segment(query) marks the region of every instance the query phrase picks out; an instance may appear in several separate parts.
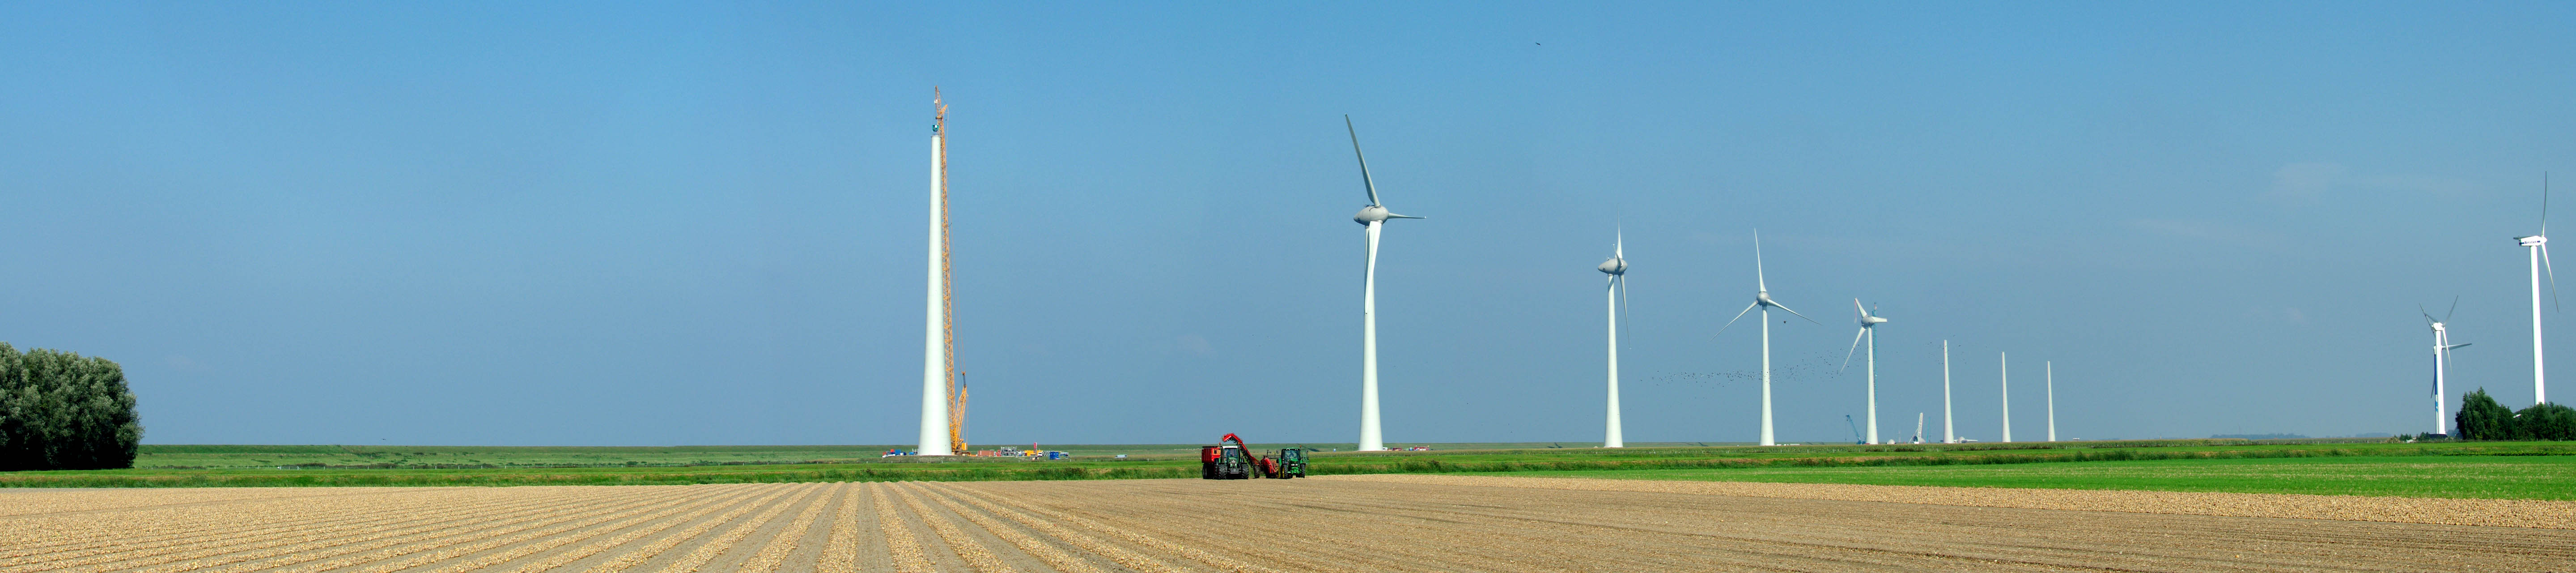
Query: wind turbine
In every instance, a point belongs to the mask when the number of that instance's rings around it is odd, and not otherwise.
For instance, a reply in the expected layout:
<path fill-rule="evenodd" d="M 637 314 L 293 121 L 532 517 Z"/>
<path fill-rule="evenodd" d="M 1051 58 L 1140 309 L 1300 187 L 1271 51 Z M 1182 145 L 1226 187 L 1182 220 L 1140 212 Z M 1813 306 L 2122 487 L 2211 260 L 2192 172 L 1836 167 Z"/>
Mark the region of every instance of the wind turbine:
<path fill-rule="evenodd" d="M 1767 293 L 1767 282 L 1763 273 L 1758 234 L 1756 229 L 1754 236 L 1757 264 L 1757 294 L 1755 300 L 1720 329 L 1720 334 L 1747 313 L 1761 308 L 1761 379 L 1762 385 L 1760 445 L 1765 446 L 1775 445 L 1773 426 L 1771 380 L 1768 309 L 1775 307 L 1811 322 L 1815 321 L 1773 301 Z"/>
<path fill-rule="evenodd" d="M 953 431 L 950 418 L 954 395 L 954 349 L 950 302 L 947 186 L 945 177 L 944 106 L 934 87 L 935 124 L 931 138 L 932 163 L 929 210 L 925 351 L 922 412 L 917 455 L 953 455 Z"/>
<path fill-rule="evenodd" d="M 1374 295 L 1374 284 L 1380 238 L 1384 223 L 1391 219 L 1420 219 L 1425 218 L 1391 213 L 1380 202 L 1349 116 L 1345 115 L 1346 129 L 1350 135 L 1369 201 L 1352 219 L 1365 227 L 1366 253 L 1363 294 L 1362 416 L 1358 450 L 1383 450 L 1379 410 L 1376 329 Z"/>
<path fill-rule="evenodd" d="M 2550 268 L 2546 247 L 2546 210 L 2548 195 L 2548 175 L 2544 172 L 2544 193 L 2541 214 L 2540 232 L 2534 235 L 2516 238 L 2520 246 L 2529 248 L 2533 312 L 2533 328 L 2535 404 L 2547 402 L 2545 391 L 2544 357 L 2542 335 L 2541 277 L 2544 269 L 2548 269 L 2551 296 L 2554 304 L 2556 300 L 2554 268 Z"/>
<path fill-rule="evenodd" d="M 2451 309 L 2438 321 L 2419 305 L 2419 313 L 2423 314 L 2434 337 L 2435 376 L 2432 391 L 2434 410 L 2434 434 L 2445 434 L 2448 420 L 2445 398 L 2446 370 L 2447 356 L 2450 350 L 2467 346 L 2470 344 L 2452 344 L 2448 343 L 2446 323 L 2450 316 L 2456 311 L 2457 296 Z"/>
<path fill-rule="evenodd" d="M 2054 422 L 2053 395 L 2053 361 L 2044 361 L 2045 383 L 2045 401 L 2047 441 L 2052 442 L 2057 441 Z"/>
<path fill-rule="evenodd" d="M 2001 383 L 2001 411 L 2002 415 L 2001 442 L 2012 442 L 2010 423 L 2009 400 L 2008 353 L 1999 352 L 1999 376 Z"/>
<path fill-rule="evenodd" d="M 1874 315 L 1871 309 L 1863 308 L 1859 300 L 1854 299 L 1859 330 L 1841 368 L 1846 368 L 1854 351 L 1858 349 L 1865 338 L 1868 342 L 1869 352 L 1866 357 L 1867 429 L 1867 444 L 1874 445 L 1879 444 L 1875 396 L 1875 370 L 1874 365 L 1875 347 L 1874 326 L 1885 323 L 1887 319 Z"/>
<path fill-rule="evenodd" d="M 1607 412 L 1604 448 L 1624 448 L 1619 400 L 1618 345 L 1619 320 L 1625 291 L 1624 274 L 1628 267 L 1624 259 L 1623 232 L 1614 236 L 1614 255 L 1596 268 L 1608 276 L 1604 287 L 1608 303 L 1607 384 Z"/>
<path fill-rule="evenodd" d="M 1958 443 L 1954 431 L 1954 427 L 1951 400 L 1951 388 L 1948 340 L 1943 340 L 1942 345 L 1942 357 L 1944 417 L 1944 434 L 1943 443 Z"/>

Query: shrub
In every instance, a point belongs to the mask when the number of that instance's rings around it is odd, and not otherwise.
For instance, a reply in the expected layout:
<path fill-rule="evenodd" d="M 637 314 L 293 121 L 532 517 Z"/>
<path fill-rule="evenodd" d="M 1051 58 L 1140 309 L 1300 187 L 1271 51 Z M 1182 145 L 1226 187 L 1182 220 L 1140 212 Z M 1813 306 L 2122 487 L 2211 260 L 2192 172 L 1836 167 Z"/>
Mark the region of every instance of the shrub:
<path fill-rule="evenodd" d="M 118 364 L 102 359 L 43 349 L 20 353 L 5 343 L 0 343 L 0 471 L 131 468 L 143 430 L 136 415 L 136 399 L 130 390 Z"/>
<path fill-rule="evenodd" d="M 2512 439 L 2512 411 L 2498 403 L 2481 388 L 2464 395 L 2460 411 L 2455 416 L 2455 437 L 2466 440 L 2501 440 Z"/>
<path fill-rule="evenodd" d="M 2511 423 L 2514 439 L 2527 440 L 2576 440 L 2576 409 L 2552 403 L 2540 403 L 2515 413 Z"/>

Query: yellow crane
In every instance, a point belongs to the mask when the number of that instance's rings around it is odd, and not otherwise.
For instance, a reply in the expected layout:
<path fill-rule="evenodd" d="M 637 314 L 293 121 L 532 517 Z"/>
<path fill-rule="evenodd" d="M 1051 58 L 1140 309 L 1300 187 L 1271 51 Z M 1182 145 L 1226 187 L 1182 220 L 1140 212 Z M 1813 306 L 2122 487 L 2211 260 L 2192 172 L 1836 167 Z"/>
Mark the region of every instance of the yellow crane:
<path fill-rule="evenodd" d="M 963 432 L 963 426 L 967 395 L 956 366 L 956 345 L 951 264 L 951 250 L 949 236 L 948 195 L 945 150 L 944 145 L 939 148 L 937 163 L 940 174 L 940 263 L 944 345 L 949 415 L 949 439 L 952 454 L 964 455 L 968 451 Z M 945 138 L 944 120 L 946 107 L 942 101 L 938 88 L 934 87 L 935 123 L 934 130 Z"/>

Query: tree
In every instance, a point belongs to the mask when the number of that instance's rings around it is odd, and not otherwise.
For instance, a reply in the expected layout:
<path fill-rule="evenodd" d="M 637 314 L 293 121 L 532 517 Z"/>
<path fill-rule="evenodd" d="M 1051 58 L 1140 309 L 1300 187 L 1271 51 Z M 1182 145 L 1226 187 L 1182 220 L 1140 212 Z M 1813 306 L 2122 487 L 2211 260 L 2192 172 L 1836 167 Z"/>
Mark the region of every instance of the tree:
<path fill-rule="evenodd" d="M 2455 416 L 2455 434 L 2460 440 L 2499 440 L 2512 439 L 2512 411 L 2498 403 L 2480 388 L 2463 396 L 2461 409 Z"/>
<path fill-rule="evenodd" d="M 51 469 L 103 469 L 132 467 L 143 429 L 136 414 L 136 401 L 118 364 L 103 359 L 44 349 L 20 353 L 5 343 L 0 343 L 0 471 Z"/>
<path fill-rule="evenodd" d="M 2512 421 L 2514 439 L 2529 440 L 2576 440 L 2576 409 L 2552 403 L 2540 403 L 2516 413 Z"/>

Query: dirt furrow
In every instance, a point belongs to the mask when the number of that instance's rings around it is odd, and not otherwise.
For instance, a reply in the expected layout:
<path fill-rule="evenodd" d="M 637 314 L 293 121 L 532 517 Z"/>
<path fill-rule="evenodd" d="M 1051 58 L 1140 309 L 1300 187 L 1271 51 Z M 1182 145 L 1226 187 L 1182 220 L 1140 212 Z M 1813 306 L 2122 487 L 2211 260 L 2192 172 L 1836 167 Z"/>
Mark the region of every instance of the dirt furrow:
<path fill-rule="evenodd" d="M 310 537 L 302 543 L 268 546 L 264 548 L 238 547 L 233 552 L 140 570 L 144 573 L 191 571 L 228 571 L 248 568 L 270 569 L 363 550 L 406 542 L 416 542 L 425 537 L 434 539 L 487 526 L 490 517 L 528 510 L 561 511 L 555 504 L 530 503 L 466 512 L 462 515 L 446 515 L 423 524 L 416 520 L 376 526 L 345 527 L 326 531 L 329 535 Z M 604 496 L 575 508 L 592 507 L 616 507 L 619 499 Z"/>
<path fill-rule="evenodd" d="M 891 498 L 892 484 L 872 483 L 866 484 L 880 529 L 889 548 L 890 559 L 899 573 L 927 573 L 935 570 L 935 563 L 930 559 L 917 534 L 901 518 Z"/>
<path fill-rule="evenodd" d="M 798 506 L 819 504 L 818 498 L 828 491 L 829 485 L 811 484 L 800 488 L 797 495 L 786 502 L 776 504 L 756 516 L 732 525 L 728 530 L 701 544 L 674 562 L 658 570 L 664 573 L 693 573 L 711 561 L 736 547 L 742 540 L 763 527 L 785 511 Z"/>
<path fill-rule="evenodd" d="M 1278 570 L 1218 555 L 1190 546 L 1135 532 L 1129 528 L 1116 526 L 1034 503 L 1023 507 L 1031 511 L 1062 522 L 1068 523 L 1171 555 L 1199 562 L 1221 570 L 1239 572 L 1272 572 Z"/>
<path fill-rule="evenodd" d="M 602 515 L 594 514 L 565 517 L 549 515 L 514 523 L 511 528 L 490 532 L 461 545 L 449 545 L 405 558 L 356 568 L 354 573 L 387 573 L 440 562 L 600 524 L 627 519 L 651 511 L 655 505 L 620 510 Z M 414 549 L 431 549 L 425 546 Z"/>
<path fill-rule="evenodd" d="M 847 496 L 847 488 L 840 484 L 833 484 L 824 488 L 818 495 L 824 496 L 806 507 L 783 529 L 772 535 L 770 540 L 740 566 L 733 570 L 751 572 L 770 573 L 783 566 L 788 556 L 800 548 L 800 544 L 811 532 L 814 523 L 828 510 L 833 508 L 836 503 Z"/>
<path fill-rule="evenodd" d="M 360 507 L 335 507 L 316 512 L 300 508 L 286 509 L 315 496 L 297 496 L 280 500 L 258 500 L 217 507 L 231 519 L 215 526 L 198 519 L 176 519 L 202 514 L 204 503 L 192 503 L 182 509 L 163 506 L 127 506 L 73 518 L 55 517 L 10 521 L 6 527 L 30 532 L 25 535 L 0 534 L 0 539 L 31 536 L 62 540 L 52 543 L 11 544 L 12 549 L 0 551 L 0 565 L 22 557 L 42 555 L 57 566 L 68 560 L 113 553 L 136 551 L 145 546 L 266 538 L 280 531 L 300 531 L 352 523 L 368 523 L 392 516 L 416 515 L 425 508 L 442 508 L 438 496 L 401 496 L 410 502 L 392 506 L 370 504 Z M 524 506 L 552 501 L 502 498 L 462 507 L 445 504 L 443 514 L 500 506 Z M 67 528 L 58 524 L 76 520 L 87 524 Z M 13 565 L 0 567 L 0 572 L 19 570 Z M 566 491 L 562 496 L 576 496 L 582 493 Z M 396 495 L 379 492 L 370 495 L 392 497 Z M 260 511 L 265 507 L 278 508 L 272 511 Z"/>
<path fill-rule="evenodd" d="M 96 550 L 67 552 L 47 557 L 46 561 L 35 566 L 38 572 L 69 569 L 73 571 L 126 570 L 179 561 L 207 558 L 331 537 L 349 528 L 365 528 L 368 521 L 351 519 L 300 526 L 290 523 L 243 532 L 230 532 L 218 535 L 190 537 L 157 544 L 149 542 L 139 543 L 137 547 L 119 549 L 113 546 Z M 466 519 L 496 509 L 489 505 L 438 512 L 416 519 L 397 521 L 393 525 L 413 524 L 426 520 L 432 522 Z M 499 508 L 522 507 L 543 507 L 542 503 L 524 502 L 498 504 Z M 225 517 L 237 519 L 242 517 L 239 511 L 223 511 Z M 598 499 L 613 501 L 613 496 Z M 279 535 L 281 531 L 298 533 Z"/>
<path fill-rule="evenodd" d="M 383 561 L 451 545 L 478 541 L 513 531 L 513 527 L 543 516 L 605 512 L 630 512 L 648 516 L 678 510 L 711 499 L 717 500 L 709 505 L 721 505 L 724 498 L 739 498 L 748 492 L 715 490 L 693 491 L 666 491 L 655 491 L 650 495 L 632 496 L 631 503 L 595 508 L 569 508 L 550 511 L 516 521 L 504 521 L 446 535 L 428 538 L 399 538 L 380 543 L 370 543 L 341 549 L 334 554 L 300 563 L 283 569 L 290 573 L 336 569 Z"/>
<path fill-rule="evenodd" d="M 600 534 L 617 533 L 602 540 L 597 535 L 576 538 L 572 540 L 599 539 L 572 548 L 559 551 L 538 560 L 512 569 L 517 573 L 532 573 L 549 570 L 580 561 L 609 550 L 684 524 L 690 523 L 705 515 L 730 508 L 755 496 L 759 492 L 750 490 L 731 490 L 736 493 L 710 503 L 674 507 L 658 514 L 634 520 L 634 524 L 618 529 L 604 531 Z"/>
<path fill-rule="evenodd" d="M 940 493 L 926 489 L 918 492 L 923 497 L 944 507 L 953 514 L 964 518 L 1013 546 L 1020 551 L 1038 559 L 1058 571 L 1077 573 L 1101 573 L 1101 569 L 1053 545 L 1021 532 L 999 520 L 970 509 Z"/>
<path fill-rule="evenodd" d="M 658 530 L 669 525 L 674 515 L 701 515 L 726 506 L 727 502 L 745 497 L 739 495 L 728 498 L 718 499 L 711 503 L 693 503 L 694 500 L 675 500 L 636 516 L 533 540 L 513 546 L 438 564 L 437 573 L 444 573 L 491 568 L 568 545 L 621 531 L 638 530 Z M 666 524 L 656 528 L 657 523 Z"/>
<path fill-rule="evenodd" d="M 703 519 L 684 530 L 664 536 L 644 545 L 621 553 L 601 563 L 594 565 L 588 570 L 595 573 L 606 573 L 626 570 L 645 563 L 674 547 L 692 540 L 704 532 L 758 509 L 777 502 L 782 497 L 794 491 L 793 486 L 764 485 L 761 490 L 765 495 L 749 503 L 742 504 L 715 516 Z"/>
<path fill-rule="evenodd" d="M 873 520 L 862 521 L 859 505 L 865 504 L 866 491 L 863 484 L 843 484 L 844 493 L 839 504 L 832 512 L 833 520 L 826 538 L 824 548 L 818 556 L 815 570 L 825 572 L 851 572 L 859 570 L 862 559 L 862 529 L 874 526 Z M 882 558 L 871 561 L 886 562 Z"/>
<path fill-rule="evenodd" d="M 976 571 L 990 573 L 1013 571 L 1012 567 L 982 543 L 970 536 L 945 516 L 939 514 L 922 503 L 914 493 L 909 483 L 898 483 L 891 491 L 925 524 L 932 528 L 954 553 Z"/>
<path fill-rule="evenodd" d="M 925 481 L 924 485 L 938 491 L 946 497 L 952 497 L 996 515 L 1002 516 L 1032 529 L 1133 570 L 1151 572 L 1184 571 L 1174 565 L 1091 535 L 1084 534 L 1019 510 L 985 501 L 980 496 L 951 487 L 943 483 Z"/>

